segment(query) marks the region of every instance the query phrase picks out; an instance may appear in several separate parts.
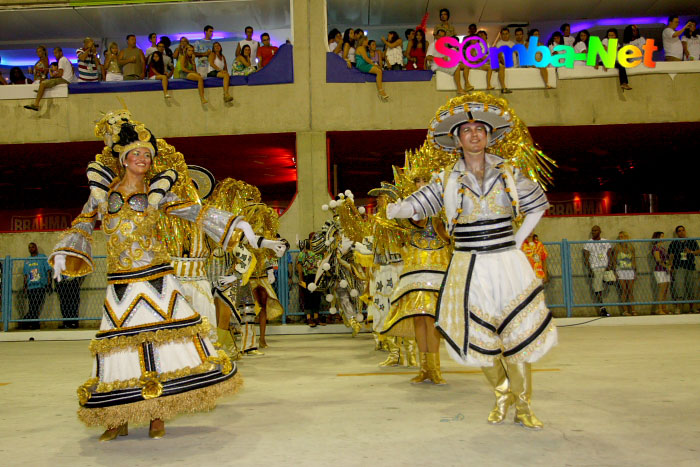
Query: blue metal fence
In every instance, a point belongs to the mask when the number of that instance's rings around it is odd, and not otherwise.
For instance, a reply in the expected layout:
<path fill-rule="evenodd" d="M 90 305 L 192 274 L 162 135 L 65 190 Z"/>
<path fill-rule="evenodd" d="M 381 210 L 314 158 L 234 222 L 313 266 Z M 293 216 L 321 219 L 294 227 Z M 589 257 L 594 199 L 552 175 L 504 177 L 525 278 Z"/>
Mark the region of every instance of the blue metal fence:
<path fill-rule="evenodd" d="M 545 242 L 549 280 L 545 285 L 545 294 L 547 303 L 557 317 L 588 316 L 599 314 L 601 307 L 606 307 L 609 314 L 621 314 L 626 310 L 645 314 L 659 311 L 659 307 L 667 307 L 666 312 L 676 312 L 688 304 L 692 312 L 693 304 L 699 303 L 698 271 L 694 269 L 684 273 L 685 282 L 682 288 L 673 283 L 665 285 L 659 281 L 655 269 L 656 264 L 650 250 L 656 241 L 668 251 L 671 242 L 679 239 L 645 240 L 604 240 L 612 253 L 621 249 L 632 254 L 635 268 L 632 277 L 627 273 L 627 279 L 621 279 L 618 271 L 613 271 L 614 278 L 605 282 L 598 294 L 594 289 L 601 287 L 593 273 L 586 267 L 583 253 L 584 247 L 594 241 L 570 241 L 565 239 L 560 242 Z M 66 318 L 61 311 L 61 300 L 65 298 L 65 294 L 47 293 L 38 319 L 27 319 L 28 295 L 24 289 L 23 264 L 30 258 L 15 258 L 8 256 L 0 259 L 1 274 L 0 303 L 2 314 L 2 327 L 5 332 L 17 324 L 44 322 L 96 321 L 101 319 L 106 281 L 106 259 L 103 255 L 94 258 L 96 271 L 80 283 L 77 298 L 78 318 Z M 285 311 L 282 324 L 297 320 L 305 315 L 300 302 L 299 280 L 295 267 L 298 250 L 290 250 L 279 262 L 276 285 L 279 299 Z M 322 298 L 320 312 L 327 312 L 327 302 Z M 615 257 L 613 253 L 609 258 L 611 263 Z"/>

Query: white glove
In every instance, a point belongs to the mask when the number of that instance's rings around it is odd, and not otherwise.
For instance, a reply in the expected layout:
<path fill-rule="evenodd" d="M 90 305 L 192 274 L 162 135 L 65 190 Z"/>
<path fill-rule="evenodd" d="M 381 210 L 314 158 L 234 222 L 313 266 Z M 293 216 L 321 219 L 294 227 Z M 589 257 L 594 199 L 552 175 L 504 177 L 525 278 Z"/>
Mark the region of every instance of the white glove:
<path fill-rule="evenodd" d="M 252 247 L 257 248 L 257 237 L 254 232 L 250 224 L 245 221 L 240 221 L 236 224 L 236 228 L 242 230 L 246 239 L 247 239 L 249 243 Z"/>
<path fill-rule="evenodd" d="M 239 276 L 232 274 L 233 275 L 221 276 L 220 276 L 218 280 L 218 284 L 223 287 L 224 287 L 238 280 Z"/>
<path fill-rule="evenodd" d="M 267 277 L 270 284 L 274 284 L 275 280 L 274 271 L 271 269 L 270 268 L 267 272 Z"/>
<path fill-rule="evenodd" d="M 515 236 L 516 248 L 519 250 L 525 240 L 530 234 L 532 232 L 544 213 L 544 211 L 538 212 L 526 215 L 526 216 L 518 231 L 516 232 Z"/>
<path fill-rule="evenodd" d="M 411 203 L 404 201 L 397 203 L 388 203 L 386 209 L 386 213 L 387 219 L 402 218 L 409 218 L 415 215 L 414 209 Z"/>
<path fill-rule="evenodd" d="M 62 274 L 66 269 L 66 254 L 56 254 L 53 258 L 54 262 L 53 269 L 53 278 L 59 283 L 62 279 Z"/>
<path fill-rule="evenodd" d="M 261 247 L 273 250 L 277 257 L 281 257 L 285 254 L 286 250 L 286 246 L 284 242 L 280 241 L 274 240 L 263 239 L 261 243 Z"/>

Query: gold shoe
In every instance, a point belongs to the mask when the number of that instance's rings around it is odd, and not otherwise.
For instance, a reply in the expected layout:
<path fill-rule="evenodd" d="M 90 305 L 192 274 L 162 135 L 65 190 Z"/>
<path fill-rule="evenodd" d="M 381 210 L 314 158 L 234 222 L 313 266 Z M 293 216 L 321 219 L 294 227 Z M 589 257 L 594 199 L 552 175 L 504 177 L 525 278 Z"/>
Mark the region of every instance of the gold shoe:
<path fill-rule="evenodd" d="M 420 352 L 420 370 L 418 375 L 410 380 L 412 384 L 418 384 L 430 379 L 430 375 L 427 364 L 427 352 Z"/>
<path fill-rule="evenodd" d="M 382 367 L 398 366 L 400 362 L 400 348 L 397 342 L 397 338 L 392 336 L 393 337 L 387 337 L 386 341 L 389 349 L 389 355 L 386 360 L 380 363 L 379 366 Z"/>
<path fill-rule="evenodd" d="M 417 361 L 416 354 L 417 347 L 415 339 L 404 338 L 403 340 L 404 354 L 402 360 L 403 365 L 409 367 L 417 368 L 419 366 Z"/>
<path fill-rule="evenodd" d="M 264 353 L 256 349 L 254 350 L 248 350 L 244 352 L 244 356 L 263 356 L 264 354 Z"/>
<path fill-rule="evenodd" d="M 515 401 L 514 395 L 510 392 L 509 380 L 502 361 L 498 358 L 492 367 L 482 367 L 482 371 L 493 388 L 496 398 L 496 402 L 487 419 L 488 423 L 495 424 L 501 424 L 506 417 L 509 409 Z"/>
<path fill-rule="evenodd" d="M 267 348 L 269 347 L 266 342 L 263 343 L 259 342 L 258 347 L 261 348 Z"/>
<path fill-rule="evenodd" d="M 359 333 L 361 329 L 361 325 L 354 319 L 355 318 L 351 319 L 350 323 L 352 330 L 352 338 L 356 337 Z"/>
<path fill-rule="evenodd" d="M 511 386 L 511 391 L 515 397 L 515 413 L 514 422 L 528 429 L 539 430 L 543 428 L 543 424 L 535 415 L 530 407 L 532 390 L 531 367 L 531 363 L 521 363 L 515 364 L 507 363 L 507 371 Z"/>
<path fill-rule="evenodd" d="M 443 385 L 447 384 L 446 380 L 441 375 L 440 365 L 439 352 L 434 353 L 428 352 L 427 355 L 427 363 L 430 381 L 437 385 Z"/>
<path fill-rule="evenodd" d="M 151 421 L 151 424 L 149 428 L 149 437 L 153 439 L 159 439 L 165 436 L 166 433 L 164 423 L 162 428 L 158 429 L 154 429 L 153 427 L 153 423 Z"/>
<path fill-rule="evenodd" d="M 119 436 L 128 436 L 128 424 L 126 423 L 120 426 L 107 430 L 100 436 L 99 440 L 100 442 L 113 440 Z"/>

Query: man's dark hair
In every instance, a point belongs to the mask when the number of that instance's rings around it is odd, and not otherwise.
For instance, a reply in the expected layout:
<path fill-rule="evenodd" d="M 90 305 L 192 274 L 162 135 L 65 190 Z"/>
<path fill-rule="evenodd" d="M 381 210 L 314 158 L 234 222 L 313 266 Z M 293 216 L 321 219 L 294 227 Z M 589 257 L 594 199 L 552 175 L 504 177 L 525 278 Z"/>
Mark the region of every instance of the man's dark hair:
<path fill-rule="evenodd" d="M 470 28 L 474 27 L 472 28 L 477 29 L 477 25 L 474 23 L 473 23 L 469 25 L 469 29 Z"/>
<path fill-rule="evenodd" d="M 414 29 L 409 29 L 411 28 L 407 29 L 406 29 L 405 33 L 405 37 L 408 38 L 408 37 L 410 34 L 410 33 L 414 32 Z"/>
<path fill-rule="evenodd" d="M 126 37 L 127 42 L 130 38 L 131 37 L 135 37 L 135 35 L 133 34 L 128 34 Z"/>
<path fill-rule="evenodd" d="M 686 228 L 682 225 L 677 225 L 679 226 L 676 226 L 675 230 L 674 228 L 675 233 L 678 233 L 678 231 L 680 228 L 684 228 L 684 229 Z"/>
<path fill-rule="evenodd" d="M 54 51 L 59 50 L 61 52 L 63 52 L 61 47 L 57 46 L 53 49 Z"/>
<path fill-rule="evenodd" d="M 519 27 L 515 29 L 514 33 L 517 34 L 519 32 L 523 32 L 524 34 L 524 32 L 523 28 Z"/>
<path fill-rule="evenodd" d="M 679 19 L 679 16 L 677 15 L 672 15 L 668 17 L 668 21 L 669 25 L 674 19 Z"/>
<path fill-rule="evenodd" d="M 161 42 L 163 42 L 167 49 L 171 44 L 171 41 L 169 37 L 167 36 L 161 36 L 160 41 Z"/>
<path fill-rule="evenodd" d="M 440 17 L 444 11 L 447 15 L 448 19 L 450 18 L 450 13 L 449 9 L 445 8 L 441 8 L 439 12 Z"/>
<path fill-rule="evenodd" d="M 244 30 L 244 32 L 248 32 L 247 31 L 249 28 L 252 32 L 254 30 L 252 26 L 246 26 Z"/>
<path fill-rule="evenodd" d="M 509 28 L 507 27 L 502 27 L 501 32 L 507 31 L 510 32 Z"/>
<path fill-rule="evenodd" d="M 328 39 L 329 41 L 335 39 L 336 35 L 341 33 L 340 32 L 337 28 L 333 28 L 328 34 Z"/>
<path fill-rule="evenodd" d="M 570 24 L 566 23 L 565 23 L 560 26 L 560 31 L 563 32 L 566 27 L 569 27 L 570 29 Z"/>
<path fill-rule="evenodd" d="M 58 62 L 53 62 L 49 65 L 51 66 L 55 66 L 58 67 Z M 56 50 L 58 48 L 57 46 Z"/>
<path fill-rule="evenodd" d="M 270 38 L 269 34 L 265 32 L 266 33 L 261 34 L 260 38 L 261 38 L 262 41 L 264 37 L 266 37 Z"/>
<path fill-rule="evenodd" d="M 150 41 L 153 36 L 157 36 L 158 35 L 154 32 L 150 33 L 148 36 L 148 40 Z"/>
<path fill-rule="evenodd" d="M 213 26 L 209 25 L 206 25 L 203 30 L 205 33 L 209 30 L 213 30 L 214 29 Z"/>

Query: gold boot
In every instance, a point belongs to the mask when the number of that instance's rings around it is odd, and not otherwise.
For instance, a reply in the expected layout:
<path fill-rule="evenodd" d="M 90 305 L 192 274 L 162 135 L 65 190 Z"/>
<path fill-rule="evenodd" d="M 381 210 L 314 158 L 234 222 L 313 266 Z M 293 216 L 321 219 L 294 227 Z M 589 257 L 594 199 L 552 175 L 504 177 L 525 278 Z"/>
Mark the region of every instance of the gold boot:
<path fill-rule="evenodd" d="M 397 338 L 392 336 L 386 338 L 387 345 L 389 349 L 389 355 L 386 360 L 380 363 L 379 366 L 382 367 L 398 366 L 400 362 L 400 348 L 397 342 Z"/>
<path fill-rule="evenodd" d="M 417 360 L 417 343 L 415 339 L 411 339 L 405 338 L 404 341 L 404 347 L 408 364 L 407 366 L 416 368 L 419 366 Z"/>
<path fill-rule="evenodd" d="M 410 380 L 413 384 L 421 383 L 425 381 L 430 379 L 430 374 L 429 369 L 427 363 L 427 358 L 428 352 L 420 352 L 420 370 L 418 375 Z"/>
<path fill-rule="evenodd" d="M 373 332 L 373 335 L 375 339 L 375 351 L 380 351 L 384 349 L 384 340 L 387 338 L 381 334 L 377 332 Z"/>
<path fill-rule="evenodd" d="M 515 397 L 515 416 L 514 421 L 526 428 L 538 430 L 543 428 L 543 424 L 535 415 L 530 407 L 532 390 L 531 367 L 531 363 L 521 363 L 515 364 L 507 363 L 507 371 L 510 382 L 511 390 Z"/>
<path fill-rule="evenodd" d="M 240 352 L 230 331 L 216 327 L 217 336 L 217 340 L 220 345 L 227 355 L 233 360 L 240 360 Z"/>
<path fill-rule="evenodd" d="M 506 416 L 509 408 L 513 404 L 515 399 L 510 390 L 509 380 L 502 361 L 500 358 L 494 361 L 494 365 L 490 367 L 482 367 L 481 369 L 494 390 L 496 401 L 494 406 L 487 419 L 488 423 L 494 424 L 498 424 L 502 423 Z"/>
<path fill-rule="evenodd" d="M 429 374 L 429 378 L 434 384 L 439 385 L 443 385 L 447 384 L 446 380 L 442 377 L 440 367 L 440 363 L 439 352 L 432 353 L 428 351 L 427 356 L 427 362 Z"/>
<path fill-rule="evenodd" d="M 99 441 L 110 441 L 120 436 L 128 436 L 128 423 L 119 426 L 108 430 L 107 430 L 100 436 Z"/>
<path fill-rule="evenodd" d="M 350 320 L 350 324 L 352 331 L 352 338 L 356 337 L 359 333 L 361 329 L 361 326 L 354 317 Z"/>

